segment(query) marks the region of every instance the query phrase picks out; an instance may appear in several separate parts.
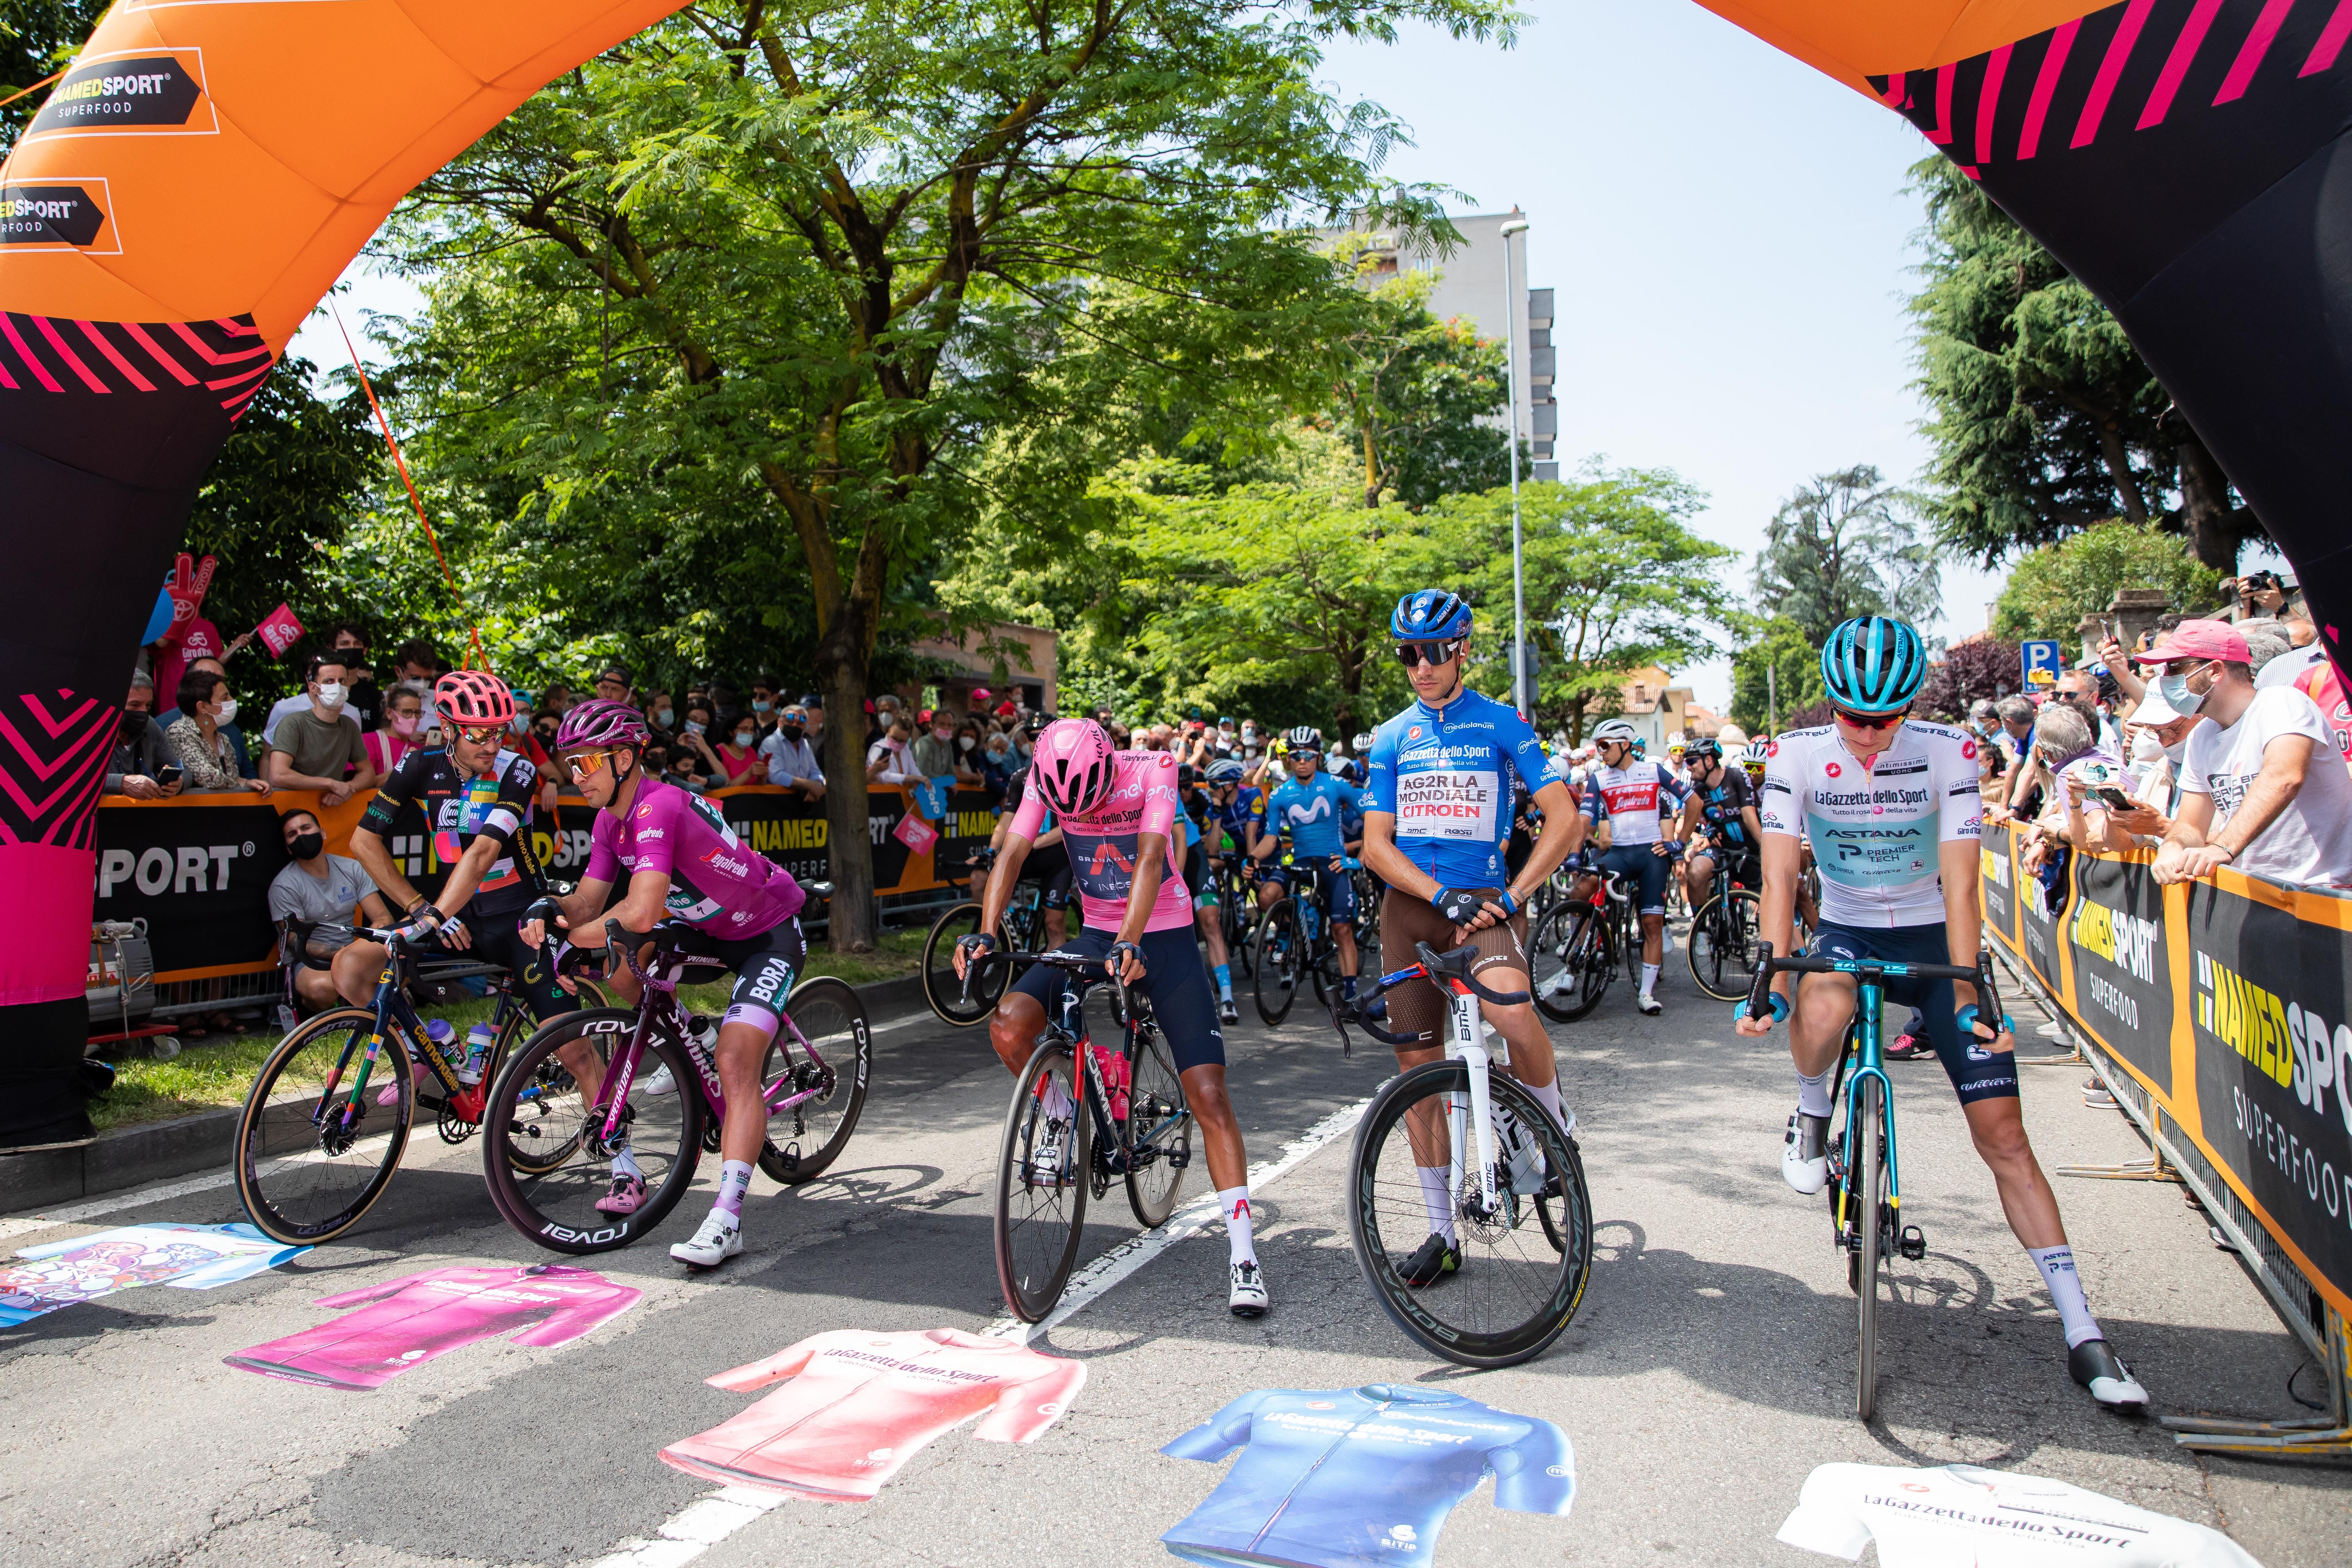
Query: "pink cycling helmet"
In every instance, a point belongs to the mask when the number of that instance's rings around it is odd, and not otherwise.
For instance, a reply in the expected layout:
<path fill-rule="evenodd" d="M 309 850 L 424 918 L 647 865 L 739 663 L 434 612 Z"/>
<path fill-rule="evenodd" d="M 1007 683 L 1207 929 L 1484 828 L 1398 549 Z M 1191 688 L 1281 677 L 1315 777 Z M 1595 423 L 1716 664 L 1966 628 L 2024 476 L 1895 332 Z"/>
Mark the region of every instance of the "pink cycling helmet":
<path fill-rule="evenodd" d="M 1032 767 L 1032 783 L 1056 816 L 1083 818 L 1099 808 L 1111 794 L 1115 784 L 1115 750 L 1102 725 L 1091 720 L 1062 718 L 1046 728 L 1036 742 Z"/>
<path fill-rule="evenodd" d="M 559 751 L 626 745 L 642 748 L 648 742 L 649 731 L 641 712 L 619 700 L 598 699 L 580 702 L 563 716 L 555 742 Z"/>

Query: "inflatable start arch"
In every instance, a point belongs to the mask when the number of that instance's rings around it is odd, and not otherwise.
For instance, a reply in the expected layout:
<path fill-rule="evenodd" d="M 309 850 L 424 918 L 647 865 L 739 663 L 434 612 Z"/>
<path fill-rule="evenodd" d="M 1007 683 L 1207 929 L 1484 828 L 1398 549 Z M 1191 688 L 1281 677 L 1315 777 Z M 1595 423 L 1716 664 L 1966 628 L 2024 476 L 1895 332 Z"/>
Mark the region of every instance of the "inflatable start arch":
<path fill-rule="evenodd" d="M 299 324 L 401 197 L 551 79 L 677 9 L 678 0 L 117 0 L 0 172 L 0 488 L 17 588 L 0 630 L 0 1147 L 82 1127 L 71 1069 L 80 1052 L 95 804 L 131 662 L 201 475 Z M 2299 571 L 2338 663 L 2352 606 L 2339 571 L 2352 482 L 2352 161 L 2337 157 L 2352 111 L 2352 0 L 2131 0 L 2084 15 L 2080 0 L 1702 0 L 1727 19 L 1905 114 L 2106 301 Z"/>

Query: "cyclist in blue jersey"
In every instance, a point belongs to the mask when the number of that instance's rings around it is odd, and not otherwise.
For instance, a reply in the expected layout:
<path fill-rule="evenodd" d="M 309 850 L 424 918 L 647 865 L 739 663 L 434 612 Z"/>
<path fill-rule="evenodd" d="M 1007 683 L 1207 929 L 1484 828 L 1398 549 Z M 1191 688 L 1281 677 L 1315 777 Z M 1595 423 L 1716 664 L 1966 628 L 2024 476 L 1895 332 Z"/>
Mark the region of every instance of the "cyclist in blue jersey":
<path fill-rule="evenodd" d="M 1529 724 L 1509 706 L 1469 690 L 1463 681 L 1473 612 L 1459 596 L 1440 588 L 1405 595 L 1391 616 L 1391 635 L 1418 700 L 1376 730 L 1369 763 L 1370 803 L 1366 813 L 1363 859 L 1388 886 L 1380 914 L 1383 944 L 1407 954 L 1421 942 L 1440 952 L 1474 946 L 1473 971 L 1488 990 L 1528 992 L 1525 906 L 1572 848 L 1570 832 L 1546 831 L 1515 877 L 1504 868 L 1516 779 L 1525 778 L 1549 823 L 1571 822 L 1577 807 L 1563 774 L 1546 758 Z M 1461 1267 L 1444 1128 L 1433 1124 L 1412 1134 L 1418 1169 L 1433 1233 L 1400 1272 L 1418 1289 Z M 1511 1071 L 1572 1138 L 1576 1122 L 1560 1098 L 1551 1043 L 1531 1004 L 1482 1005 L 1484 1018 L 1508 1040 Z M 1402 985 L 1388 998 L 1389 1032 L 1416 1037 L 1423 1044 L 1396 1051 L 1401 1071 L 1440 1058 L 1448 999 L 1433 983 Z"/>
<path fill-rule="evenodd" d="M 1361 791 L 1322 770 L 1320 734 L 1310 726 L 1300 726 L 1287 732 L 1289 778 L 1276 787 L 1263 805 L 1265 825 L 1252 855 L 1266 867 L 1260 884 L 1260 905 L 1266 908 L 1286 892 L 1294 879 L 1312 878 L 1319 889 L 1339 950 L 1343 1001 L 1355 997 L 1360 961 L 1354 932 L 1358 911 L 1354 881 L 1346 865 L 1345 816 L 1360 804 Z M 1271 863 L 1277 847 L 1286 839 L 1291 847 L 1294 864 L 1287 868 Z"/>
<path fill-rule="evenodd" d="M 1663 1010 L 1654 993 L 1665 950 L 1664 909 L 1668 868 L 1675 847 L 1666 805 L 1681 806 L 1688 792 L 1667 766 L 1643 759 L 1640 740 L 1630 722 L 1612 718 L 1593 731 L 1601 756 L 1589 771 L 1579 814 L 1586 826 L 1608 819 L 1612 825 L 1612 847 L 1598 859 L 1600 868 L 1633 880 L 1638 889 L 1636 907 L 1644 938 L 1637 1008 L 1651 1016 Z M 1579 826 L 1576 847 L 1580 847 L 1588 826 Z"/>
<path fill-rule="evenodd" d="M 1978 885 L 1982 806 L 1975 736 L 1907 717 L 1927 673 L 1927 649 L 1911 626 L 1885 617 L 1864 616 L 1839 624 L 1822 648 L 1821 665 L 1832 723 L 1782 733 L 1769 744 L 1759 811 L 1764 882 L 1759 918 L 1774 952 L 1791 951 L 1801 838 L 1811 837 L 1822 883 L 1822 910 L 1811 951 L 1821 957 L 1976 967 L 1982 932 Z M 2009 1020 L 1980 1017 L 1973 985 L 1965 1003 L 1953 982 L 1888 979 L 1886 1000 L 1924 1008 L 1927 1037 L 1955 1089 L 1976 1150 L 1991 1173 L 2009 1225 L 2036 1266 L 2063 1323 L 2071 1373 L 2102 1406 L 2144 1411 L 2148 1395 L 2109 1347 L 2088 1305 L 2056 1199 L 2026 1136 Z M 1775 977 L 1770 1016 L 1757 1020 L 1736 1009 L 1738 1032 L 1759 1038 L 1787 1018 L 1800 1095 L 1783 1138 L 1783 1177 L 1799 1194 L 1820 1194 L 1827 1183 L 1831 1081 L 1856 1003 L 1857 980 L 1847 973 Z"/>
<path fill-rule="evenodd" d="M 1685 890 L 1693 912 L 1700 909 L 1710 896 L 1717 868 L 1748 889 L 1761 889 L 1760 836 L 1754 790 L 1744 773 L 1727 764 L 1717 739 L 1703 736 L 1690 742 L 1685 752 L 1690 795 L 1683 811 L 1686 849 L 1684 865 Z"/>
<path fill-rule="evenodd" d="M 1213 814 L 1213 793 L 1188 764 L 1179 768 L 1180 815 L 1178 822 L 1186 840 L 1181 867 L 1187 887 L 1192 890 L 1195 919 L 1219 992 L 1219 1013 L 1222 1023 L 1237 1023 L 1239 1015 L 1231 992 L 1229 954 L 1223 933 L 1219 880 L 1210 866 L 1222 828 Z"/>

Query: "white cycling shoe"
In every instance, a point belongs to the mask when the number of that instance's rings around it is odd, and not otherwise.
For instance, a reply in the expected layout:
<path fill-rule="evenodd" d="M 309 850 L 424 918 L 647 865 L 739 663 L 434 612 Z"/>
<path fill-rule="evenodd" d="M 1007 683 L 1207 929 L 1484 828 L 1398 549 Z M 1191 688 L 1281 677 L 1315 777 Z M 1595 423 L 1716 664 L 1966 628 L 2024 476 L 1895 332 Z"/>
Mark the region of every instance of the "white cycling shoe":
<path fill-rule="evenodd" d="M 2104 1407 L 2124 1413 L 2145 1414 L 2149 1403 L 2147 1393 L 2103 1339 L 2094 1339 L 2071 1348 L 2068 1360 L 2070 1374 Z"/>
<path fill-rule="evenodd" d="M 1234 1316 L 1252 1319 L 1263 1316 L 1268 1310 L 1270 1300 L 1259 1265 L 1254 1259 L 1230 1265 L 1229 1310 Z"/>
<path fill-rule="evenodd" d="M 1814 1117 L 1800 1111 L 1791 1113 L 1785 1134 L 1781 1165 L 1784 1179 L 1792 1190 L 1810 1196 L 1821 1193 L 1826 1184 L 1828 1170 L 1826 1142 L 1829 1117 Z"/>
<path fill-rule="evenodd" d="M 634 1091 L 647 1098 L 656 1098 L 671 1095 L 677 1092 L 676 1079 L 667 1063 L 658 1063 L 654 1072 L 637 1080 L 633 1086 Z"/>
<path fill-rule="evenodd" d="M 1644 993 L 1637 996 L 1636 1005 L 1639 1012 L 1645 1016 L 1654 1016 L 1660 1015 L 1663 1010 L 1662 1005 L 1654 994 Z"/>
<path fill-rule="evenodd" d="M 740 1254 L 743 1247 L 740 1224 L 729 1225 L 720 1212 L 713 1209 L 691 1240 L 672 1245 L 670 1255 L 674 1260 L 705 1268 L 713 1268 Z"/>

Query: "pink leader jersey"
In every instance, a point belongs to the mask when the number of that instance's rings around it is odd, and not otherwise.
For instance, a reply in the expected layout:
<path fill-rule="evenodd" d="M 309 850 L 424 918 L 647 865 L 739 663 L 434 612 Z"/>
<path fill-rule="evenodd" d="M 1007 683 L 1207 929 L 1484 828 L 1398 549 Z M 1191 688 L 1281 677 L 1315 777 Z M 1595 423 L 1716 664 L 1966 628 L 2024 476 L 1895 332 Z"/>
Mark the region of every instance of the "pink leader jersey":
<path fill-rule="evenodd" d="M 582 1336 L 635 1304 L 643 1292 L 614 1283 L 591 1271 L 552 1265 L 533 1272 L 510 1267 L 457 1268 L 416 1274 L 323 1298 L 316 1304 L 324 1309 L 365 1308 L 341 1319 L 224 1358 L 228 1364 L 271 1376 L 335 1388 L 363 1390 L 379 1387 L 394 1376 L 450 1350 L 523 1328 L 511 1342 L 530 1346 L 557 1346 Z"/>
<path fill-rule="evenodd" d="M 691 924 L 721 940 L 740 940 L 768 931 L 801 911 L 806 895 L 788 871 L 744 844 L 716 805 L 699 796 L 648 777 L 642 777 L 625 819 L 605 807 L 595 816 L 586 880 L 614 882 L 622 871 L 656 870 L 670 876 L 666 917 Z"/>
<path fill-rule="evenodd" d="M 1168 839 L 1166 865 L 1146 931 L 1190 929 L 1193 922 L 1192 900 L 1178 858 L 1183 842 L 1173 827 L 1180 809 L 1177 761 L 1171 753 L 1123 750 L 1114 754 L 1115 785 L 1103 805 L 1090 816 L 1060 818 L 1069 862 L 1080 894 L 1085 927 L 1116 932 L 1124 921 L 1141 833 L 1155 833 Z M 1047 805 L 1031 778 L 1010 831 L 1033 844 L 1043 831 Z"/>
<path fill-rule="evenodd" d="M 791 1383 L 719 1426 L 664 1448 L 659 1457 L 675 1468 L 715 1479 L 785 1489 L 823 1501 L 866 1501 L 929 1442 L 976 1415 L 984 1415 L 973 1435 L 982 1441 L 1033 1443 L 1066 1411 L 1087 1378 L 1083 1363 L 1043 1355 L 1010 1342 L 943 1328 L 919 1331 L 835 1331 L 814 1335 L 769 1358 L 707 1379 L 714 1387 L 750 1392 L 789 1378 Z"/>

